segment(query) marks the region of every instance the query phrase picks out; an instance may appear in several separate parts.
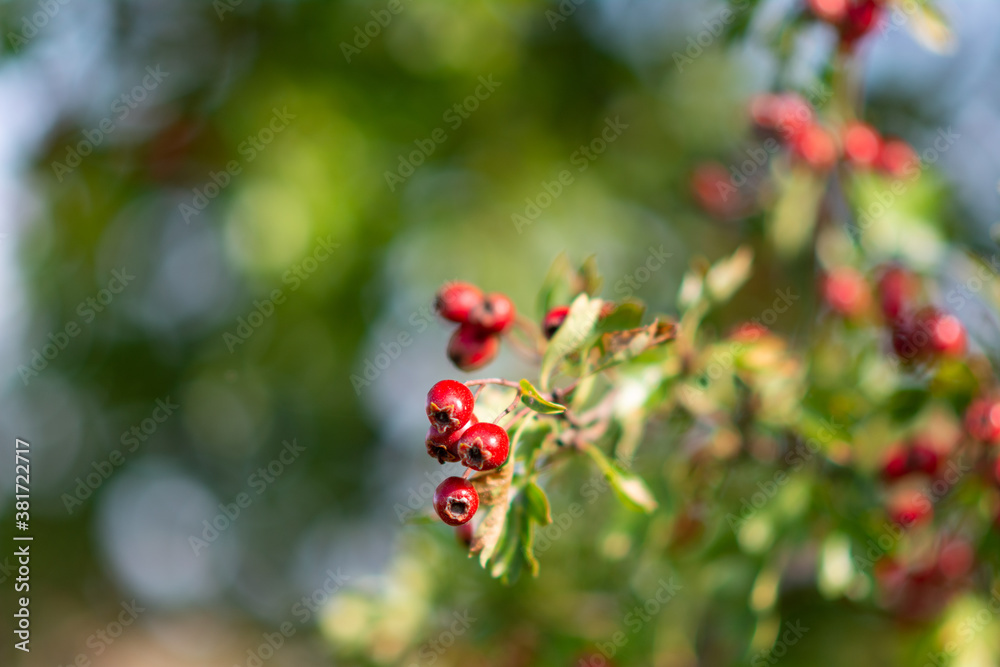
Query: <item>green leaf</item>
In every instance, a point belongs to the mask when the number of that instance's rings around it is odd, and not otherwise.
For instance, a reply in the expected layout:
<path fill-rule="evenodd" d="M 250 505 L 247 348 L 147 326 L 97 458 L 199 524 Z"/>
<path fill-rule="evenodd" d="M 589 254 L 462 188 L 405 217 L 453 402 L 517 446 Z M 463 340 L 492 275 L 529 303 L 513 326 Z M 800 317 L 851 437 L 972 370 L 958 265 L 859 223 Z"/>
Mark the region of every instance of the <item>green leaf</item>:
<path fill-rule="evenodd" d="M 526 379 L 522 379 L 520 382 L 521 393 L 522 391 L 521 400 L 524 405 L 541 414 L 558 414 L 565 411 L 567 407 L 552 402 L 545 399 L 535 387 Z"/>
<path fill-rule="evenodd" d="M 587 444 L 584 448 L 598 466 L 607 479 L 618 496 L 628 508 L 648 513 L 652 513 L 657 508 L 658 504 L 646 485 L 640 478 L 617 468 L 612 462 L 608 460 L 602 451 L 592 444 Z"/>
<path fill-rule="evenodd" d="M 561 361 L 567 356 L 580 350 L 594 331 L 603 302 L 599 299 L 592 299 L 581 293 L 573 302 L 565 320 L 547 346 L 542 362 L 540 376 L 540 383 L 543 390 L 547 390 L 549 381 L 553 372 Z"/>
<path fill-rule="evenodd" d="M 601 336 L 600 345 L 601 355 L 595 365 L 594 370 L 600 370 L 624 363 L 653 348 L 675 339 L 677 332 L 676 324 L 656 320 L 647 326 L 629 330 L 606 333 Z"/>
<path fill-rule="evenodd" d="M 529 515 L 534 520 L 541 525 L 548 525 L 552 522 L 550 504 L 546 494 L 533 480 L 524 487 L 524 493 Z"/>
<path fill-rule="evenodd" d="M 583 263 L 578 273 L 579 290 L 591 296 L 595 296 L 599 293 L 603 283 L 603 279 L 597 270 L 596 255 L 591 255 Z"/>
<path fill-rule="evenodd" d="M 750 275 L 753 261 L 753 251 L 747 246 L 741 246 L 731 256 L 717 262 L 710 268 L 705 277 L 705 284 L 709 293 L 715 302 L 726 302 L 746 282 Z"/>
<path fill-rule="evenodd" d="M 552 263 L 540 289 L 538 300 L 538 306 L 540 310 L 540 315 L 543 316 L 554 306 L 566 303 L 575 296 L 574 285 L 576 274 L 565 252 L 561 252 Z"/>
<path fill-rule="evenodd" d="M 629 299 L 615 305 L 614 309 L 604 317 L 600 319 L 596 328 L 597 333 L 604 333 L 639 327 L 645 312 L 645 305 L 640 301 L 633 299 Z"/>

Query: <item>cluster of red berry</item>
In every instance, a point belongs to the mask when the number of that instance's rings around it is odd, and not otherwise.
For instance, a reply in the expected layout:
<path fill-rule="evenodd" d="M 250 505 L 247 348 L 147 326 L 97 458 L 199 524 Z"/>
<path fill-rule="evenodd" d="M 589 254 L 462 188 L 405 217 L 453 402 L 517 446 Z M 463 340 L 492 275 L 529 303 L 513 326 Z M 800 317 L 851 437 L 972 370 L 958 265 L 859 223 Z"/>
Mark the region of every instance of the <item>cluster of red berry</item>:
<path fill-rule="evenodd" d="M 876 27 L 882 15 L 884 0 L 808 0 L 809 9 L 816 17 L 834 26 L 839 32 L 842 45 L 849 47 Z"/>
<path fill-rule="evenodd" d="M 921 558 L 905 563 L 891 556 L 880 559 L 875 566 L 875 572 L 884 604 L 895 612 L 897 618 L 914 621 L 925 621 L 936 616 L 962 587 L 976 562 L 974 548 L 966 540 L 956 537 L 948 537 L 940 540 L 936 547 Z"/>
<path fill-rule="evenodd" d="M 499 337 L 512 327 L 516 313 L 513 303 L 506 295 L 499 293 L 484 294 L 479 288 L 465 282 L 453 282 L 445 285 L 439 290 L 435 300 L 435 307 L 441 316 L 460 325 L 449 339 L 447 353 L 451 361 L 461 370 L 468 371 L 478 369 L 494 359 L 499 349 Z"/>
<path fill-rule="evenodd" d="M 506 431 L 498 424 L 479 422 L 473 412 L 476 399 L 468 386 L 455 380 L 443 380 L 436 383 L 427 394 L 426 411 L 430 424 L 426 440 L 427 453 L 442 464 L 446 462 L 460 462 L 470 470 L 485 471 L 497 468 L 505 462 L 509 453 L 509 439 Z M 466 478 L 453 476 L 446 479 L 437 487 L 433 503 L 436 512 L 446 524 L 455 526 L 467 523 L 475 514 L 479 505 L 479 497 L 474 487 Z"/>

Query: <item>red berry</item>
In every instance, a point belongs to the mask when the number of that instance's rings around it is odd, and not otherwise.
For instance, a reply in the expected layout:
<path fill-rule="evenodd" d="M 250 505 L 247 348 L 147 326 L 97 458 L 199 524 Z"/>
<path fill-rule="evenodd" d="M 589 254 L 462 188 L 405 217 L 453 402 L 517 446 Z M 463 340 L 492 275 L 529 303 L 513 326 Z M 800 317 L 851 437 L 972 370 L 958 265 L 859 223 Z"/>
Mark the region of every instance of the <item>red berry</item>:
<path fill-rule="evenodd" d="M 890 322 L 900 320 L 910 308 L 910 303 L 918 290 L 919 286 L 916 276 L 901 267 L 892 266 L 884 270 L 878 284 L 878 290 L 882 312 Z"/>
<path fill-rule="evenodd" d="M 918 491 L 912 490 L 896 495 L 890 502 L 889 513 L 892 520 L 905 528 L 921 523 L 930 518 L 933 512 L 933 507 L 929 498 Z"/>
<path fill-rule="evenodd" d="M 905 142 L 901 140 L 888 140 L 883 143 L 875 165 L 881 170 L 891 176 L 898 179 L 918 174 L 920 170 L 920 161 L 915 151 Z"/>
<path fill-rule="evenodd" d="M 471 390 L 463 383 L 453 380 L 442 380 L 435 384 L 427 394 L 426 403 L 426 413 L 432 425 L 440 434 L 450 433 L 456 431 L 469 422 L 473 412 L 474 400 Z"/>
<path fill-rule="evenodd" d="M 471 426 L 479 421 L 473 413 L 468 423 L 456 430 L 439 433 L 435 426 L 430 426 L 425 441 L 428 454 L 442 464 L 446 462 L 456 462 L 460 460 L 458 453 L 458 442 L 462 435 Z"/>
<path fill-rule="evenodd" d="M 478 494 L 470 482 L 465 479 L 453 476 L 446 479 L 440 483 L 435 492 L 433 503 L 435 510 L 444 523 L 453 526 L 465 524 L 475 515 L 479 505 L 479 499 Z"/>
<path fill-rule="evenodd" d="M 445 284 L 438 292 L 435 298 L 435 307 L 439 314 L 446 319 L 454 322 L 463 323 L 467 321 L 471 311 L 482 304 L 484 298 L 480 289 L 468 283 L 460 282 L 451 282 Z"/>
<path fill-rule="evenodd" d="M 838 24 L 846 17 L 847 11 L 847 0 L 808 0 L 809 9 L 819 18 L 833 24 Z"/>
<path fill-rule="evenodd" d="M 918 441 L 913 444 L 909 453 L 909 470 L 917 472 L 922 472 L 928 475 L 933 476 L 938 470 L 940 461 L 940 457 L 936 449 L 927 443 Z"/>
<path fill-rule="evenodd" d="M 850 124 L 845 128 L 843 136 L 845 157 L 856 167 L 867 168 L 873 166 L 881 153 L 881 139 L 877 131 L 869 125 L 861 122 L 855 122 Z"/>
<path fill-rule="evenodd" d="M 463 324 L 454 332 L 449 341 L 447 349 L 447 355 L 457 368 L 463 371 L 470 371 L 475 370 L 487 364 L 494 359 L 498 352 L 499 342 L 496 335 L 485 332 L 473 325 Z"/>
<path fill-rule="evenodd" d="M 565 320 L 569 312 L 569 306 L 556 306 L 549 311 L 545 316 L 542 323 L 543 332 L 546 339 L 551 339 Z"/>
<path fill-rule="evenodd" d="M 470 312 L 468 322 L 474 325 L 484 332 L 493 333 L 501 333 L 510 328 L 514 321 L 515 315 L 514 305 L 506 295 L 499 293 L 492 293 L 486 295 L 483 301 Z"/>
<path fill-rule="evenodd" d="M 738 217 L 744 203 L 737 190 L 732 184 L 730 174 L 724 166 L 716 162 L 709 162 L 698 165 L 692 174 L 691 181 L 692 194 L 700 207 L 712 216 L 722 220 L 726 220 Z"/>
<path fill-rule="evenodd" d="M 870 303 L 870 295 L 868 285 L 863 275 L 852 268 L 842 267 L 833 270 L 826 277 L 823 284 L 823 293 L 825 301 L 834 312 L 846 317 L 853 317 L 861 314 L 867 310 Z"/>
<path fill-rule="evenodd" d="M 996 444 L 1000 443 L 1000 400 L 992 398 L 980 398 L 971 403 L 965 415 L 965 428 L 971 437 L 985 443 Z M 998 479 L 1000 479 L 1000 466 L 997 467 Z"/>
<path fill-rule="evenodd" d="M 953 539 L 946 542 L 941 548 L 938 555 L 937 568 L 944 577 L 949 580 L 959 579 L 969 573 L 974 563 L 974 551 L 969 543 L 960 539 Z"/>
<path fill-rule="evenodd" d="M 909 452 L 901 445 L 894 445 L 887 453 L 884 460 L 882 471 L 883 478 L 890 481 L 898 479 L 904 476 L 910 472 L 909 457 Z"/>
<path fill-rule="evenodd" d="M 471 522 L 467 522 L 456 527 L 455 530 L 456 537 L 459 543 L 467 547 L 471 546 L 474 534 L 473 528 Z"/>
<path fill-rule="evenodd" d="M 964 325 L 955 316 L 943 313 L 933 308 L 926 308 L 918 314 L 918 327 L 926 332 L 929 340 L 929 349 L 934 353 L 946 356 L 961 356 L 966 350 L 966 334 Z"/>
<path fill-rule="evenodd" d="M 832 134 L 820 125 L 813 124 L 802 130 L 792 141 L 792 152 L 813 169 L 819 171 L 824 171 L 832 167 L 836 162 L 838 151 L 836 142 Z"/>
<path fill-rule="evenodd" d="M 470 427 L 459 440 L 458 451 L 462 464 L 477 471 L 491 470 L 500 466 L 506 461 L 509 453 L 509 440 L 506 431 L 501 427 L 492 423 L 480 423 Z"/>
<path fill-rule="evenodd" d="M 765 336 L 770 335 L 770 330 L 765 326 L 756 322 L 746 322 L 737 326 L 730 332 L 729 337 L 733 341 L 746 343 L 747 342 L 754 342 Z"/>
<path fill-rule="evenodd" d="M 849 45 L 861 38 L 876 26 L 881 16 L 881 10 L 876 0 L 854 0 L 848 7 L 844 20 L 841 24 L 841 39 L 844 44 Z"/>
<path fill-rule="evenodd" d="M 793 93 L 786 93 L 778 96 L 773 110 L 774 118 L 774 128 L 779 131 L 785 140 L 792 140 L 799 136 L 813 126 L 814 115 L 812 107 L 807 101 L 797 94 Z"/>

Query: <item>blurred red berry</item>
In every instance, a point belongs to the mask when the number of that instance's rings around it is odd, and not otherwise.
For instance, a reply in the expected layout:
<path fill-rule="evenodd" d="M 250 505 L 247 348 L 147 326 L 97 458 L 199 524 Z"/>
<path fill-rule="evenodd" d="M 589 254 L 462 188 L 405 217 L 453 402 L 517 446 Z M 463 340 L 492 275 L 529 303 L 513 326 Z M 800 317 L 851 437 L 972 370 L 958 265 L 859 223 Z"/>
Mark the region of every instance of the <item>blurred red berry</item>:
<path fill-rule="evenodd" d="M 847 7 L 846 15 L 840 25 L 842 43 L 849 46 L 867 34 L 878 24 L 882 11 L 877 0 L 853 0 Z"/>
<path fill-rule="evenodd" d="M 968 542 L 958 539 L 952 539 L 945 542 L 938 553 L 937 568 L 946 580 L 952 580 L 962 578 L 970 572 L 974 563 L 974 550 Z"/>
<path fill-rule="evenodd" d="M 919 491 L 909 490 L 895 495 L 889 502 L 889 516 L 896 523 L 905 528 L 920 524 L 929 519 L 933 513 L 933 507 L 929 498 Z"/>
<path fill-rule="evenodd" d="M 478 288 L 468 283 L 460 282 L 451 282 L 444 285 L 438 292 L 435 298 L 435 307 L 439 314 L 446 319 L 454 322 L 463 323 L 467 321 L 471 311 L 483 302 L 483 294 Z"/>
<path fill-rule="evenodd" d="M 754 322 L 746 322 L 740 325 L 737 325 L 729 335 L 730 339 L 737 342 L 754 342 L 765 336 L 770 335 L 770 330 L 764 325 Z"/>
<path fill-rule="evenodd" d="M 861 122 L 853 122 L 846 127 L 843 134 L 844 152 L 846 158 L 854 167 L 865 168 L 872 167 L 876 162 L 881 152 L 881 139 L 877 131 L 869 125 Z"/>
<path fill-rule="evenodd" d="M 928 475 L 933 476 L 938 470 L 940 463 L 940 457 L 936 449 L 928 443 L 917 441 L 910 447 L 908 468 L 912 471 L 922 472 Z"/>
<path fill-rule="evenodd" d="M 512 326 L 515 318 L 515 309 L 511 300 L 505 295 L 501 293 L 492 293 L 486 295 L 480 304 L 471 310 L 468 317 L 468 323 L 475 326 L 485 333 L 502 333 Z"/>
<path fill-rule="evenodd" d="M 709 162 L 698 165 L 692 174 L 691 181 L 692 194 L 700 207 L 714 217 L 724 220 L 738 217 L 744 206 L 744 200 L 732 183 L 730 174 L 723 165 L 715 162 Z"/>
<path fill-rule="evenodd" d="M 918 314 L 917 326 L 928 333 L 930 351 L 936 354 L 947 356 L 961 356 L 965 352 L 967 339 L 964 325 L 956 317 L 933 308 L 926 308 Z"/>
<path fill-rule="evenodd" d="M 815 171 L 825 171 L 832 167 L 836 162 L 838 154 L 837 144 L 832 134 L 822 126 L 813 124 L 805 128 L 792 139 L 792 152 Z"/>
<path fill-rule="evenodd" d="M 556 306 L 549 311 L 545 316 L 542 323 L 543 332 L 546 339 L 551 339 L 565 320 L 569 312 L 569 306 Z"/>
<path fill-rule="evenodd" d="M 865 278 L 861 273 L 850 267 L 840 267 L 829 272 L 823 282 L 823 297 L 828 306 L 835 312 L 845 317 L 855 317 L 865 312 L 869 307 L 871 299 L 869 287 Z"/>
<path fill-rule="evenodd" d="M 458 327 L 449 340 L 447 351 L 447 355 L 457 368 L 463 371 L 470 371 L 478 369 L 487 364 L 496 357 L 499 347 L 499 342 L 496 335 L 483 331 L 477 327 L 467 324 L 463 324 Z"/>
<path fill-rule="evenodd" d="M 903 445 L 893 445 L 885 455 L 882 470 L 882 474 L 883 478 L 890 481 L 898 479 L 906 475 L 910 472 L 909 452 Z"/>
<path fill-rule="evenodd" d="M 456 539 L 463 545 L 467 547 L 471 546 L 474 534 L 474 531 L 471 522 L 467 522 L 456 526 L 455 531 Z"/>
<path fill-rule="evenodd" d="M 916 276 L 903 268 L 895 266 L 891 266 L 884 270 L 878 284 L 878 292 L 882 311 L 884 315 L 890 322 L 900 320 L 910 309 L 911 302 L 918 290 L 919 286 Z"/>
<path fill-rule="evenodd" d="M 971 403 L 965 414 L 965 428 L 971 437 L 984 443 L 995 444 L 1000 443 L 1000 400 L 993 398 L 980 398 Z M 997 472 L 1000 474 L 1000 467 Z"/>
<path fill-rule="evenodd" d="M 890 176 L 899 179 L 919 174 L 921 166 L 917 154 L 909 144 L 901 140 L 887 140 L 882 143 L 876 162 L 876 167 Z"/>
<path fill-rule="evenodd" d="M 847 16 L 848 0 L 808 0 L 808 5 L 813 14 L 818 18 L 833 24 L 838 24 Z"/>

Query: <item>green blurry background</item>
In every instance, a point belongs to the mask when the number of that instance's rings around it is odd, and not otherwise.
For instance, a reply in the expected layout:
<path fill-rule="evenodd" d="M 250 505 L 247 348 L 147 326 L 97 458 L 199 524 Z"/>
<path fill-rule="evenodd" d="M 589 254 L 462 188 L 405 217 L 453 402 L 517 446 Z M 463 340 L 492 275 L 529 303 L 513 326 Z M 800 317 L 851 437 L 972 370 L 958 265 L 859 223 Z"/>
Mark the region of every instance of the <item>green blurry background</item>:
<path fill-rule="evenodd" d="M 779 260 L 764 239 L 759 218 L 721 223 L 697 209 L 689 184 L 693 167 L 708 159 L 739 165 L 749 130 L 745 102 L 756 90 L 821 82 L 834 36 L 816 25 L 792 35 L 785 29 L 792 2 L 760 2 L 746 42 L 714 37 L 722 4 L 710 2 L 395 0 L 388 2 L 40 0 L 0 3 L 4 41 L 0 74 L 0 357 L 3 374 L 0 438 L 31 442 L 32 653 L 15 656 L 4 630 L 2 664 L 69 665 L 80 656 L 96 665 L 248 665 L 258 656 L 273 665 L 374 664 L 565 665 L 626 627 L 628 611 L 656 593 L 665 571 L 681 571 L 686 591 L 634 635 L 619 657 L 622 665 L 734 665 L 752 659 L 745 564 L 662 559 L 662 543 L 632 544 L 628 529 L 637 519 L 602 500 L 542 557 L 542 574 L 505 589 L 468 560 L 444 526 L 403 526 L 396 510 L 439 469 L 423 448 L 425 389 L 442 377 L 465 379 L 443 356 L 450 330 L 430 314 L 431 295 L 444 280 L 462 279 L 509 294 L 533 318 L 536 291 L 553 259 L 564 250 L 576 262 L 596 253 L 608 299 L 633 291 L 656 311 L 671 312 L 681 275 L 695 254 L 718 259 L 744 241 L 757 247 L 758 273 L 717 327 L 762 311 L 778 286 L 798 285 L 807 297 L 777 328 L 804 341 L 812 318 L 813 259 Z M 860 56 L 871 120 L 883 131 L 928 146 L 942 127 L 954 126 L 962 137 L 934 168 L 929 242 L 940 251 L 957 239 L 986 250 L 998 205 L 1000 7 L 980 0 L 950 12 L 958 42 L 953 54 L 928 53 L 902 29 L 873 36 Z M 899 642 L 918 642 L 920 634 L 815 599 L 805 588 L 795 614 L 813 631 L 784 658 L 786 664 L 886 664 Z M 0 462 L 3 623 L 10 624 L 13 460 Z M 622 281 L 660 247 L 673 259 L 635 291 Z M 252 501 L 214 539 L 204 526 L 243 493 Z M 98 637 L 132 600 L 145 609 L 112 643 Z M 513 378 L 532 372 L 506 349 L 486 373 Z M 258 649 L 284 622 L 295 631 L 272 656 Z M 686 635 L 685 619 L 695 614 L 716 619 L 702 636 Z M 476 618 L 439 652 L 457 612 Z M 544 195 L 565 169 L 573 178 L 550 203 Z M 591 473 L 583 468 L 561 490 L 571 499 Z M 580 155 L 611 124 L 603 152 Z M 710 607 L 696 593 L 705 587 L 722 590 Z M 941 259 L 935 252 L 916 256 L 927 267 Z M 676 52 L 695 56 L 678 67 Z"/>

